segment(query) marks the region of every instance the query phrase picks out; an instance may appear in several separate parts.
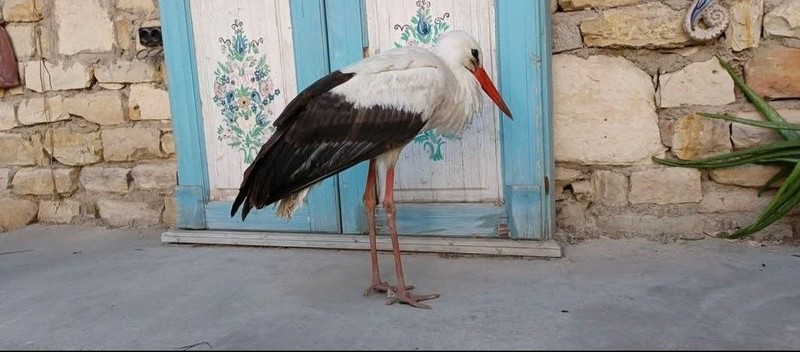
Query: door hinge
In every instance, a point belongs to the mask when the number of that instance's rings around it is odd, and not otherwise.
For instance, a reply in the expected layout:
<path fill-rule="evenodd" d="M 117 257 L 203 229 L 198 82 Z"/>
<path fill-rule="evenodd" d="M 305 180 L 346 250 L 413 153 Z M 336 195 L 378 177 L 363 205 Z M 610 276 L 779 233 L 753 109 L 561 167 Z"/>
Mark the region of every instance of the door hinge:
<path fill-rule="evenodd" d="M 545 176 L 544 182 L 544 186 L 545 194 L 548 195 L 549 195 L 550 188 L 550 184 L 549 177 L 547 176 Z"/>

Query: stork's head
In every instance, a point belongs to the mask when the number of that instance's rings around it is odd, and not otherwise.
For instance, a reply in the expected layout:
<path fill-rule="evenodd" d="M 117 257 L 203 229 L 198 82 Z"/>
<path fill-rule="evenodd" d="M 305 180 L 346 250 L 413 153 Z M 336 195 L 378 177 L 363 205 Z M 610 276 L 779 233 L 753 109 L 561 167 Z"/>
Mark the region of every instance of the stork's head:
<path fill-rule="evenodd" d="M 470 35 L 463 31 L 455 30 L 446 33 L 441 36 L 433 52 L 439 56 L 455 70 L 463 69 L 472 73 L 484 91 L 506 116 L 513 119 L 511 113 L 500 94 L 486 72 L 483 67 L 483 56 L 479 45 Z"/>

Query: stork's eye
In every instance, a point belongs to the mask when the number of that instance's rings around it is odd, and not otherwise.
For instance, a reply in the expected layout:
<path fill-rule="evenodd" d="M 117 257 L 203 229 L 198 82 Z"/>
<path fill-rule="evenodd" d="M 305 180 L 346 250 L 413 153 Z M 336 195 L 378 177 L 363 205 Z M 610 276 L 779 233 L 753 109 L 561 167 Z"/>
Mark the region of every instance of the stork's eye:
<path fill-rule="evenodd" d="M 471 49 L 471 53 L 473 57 L 474 57 L 476 61 L 479 61 L 479 53 L 477 49 Z"/>

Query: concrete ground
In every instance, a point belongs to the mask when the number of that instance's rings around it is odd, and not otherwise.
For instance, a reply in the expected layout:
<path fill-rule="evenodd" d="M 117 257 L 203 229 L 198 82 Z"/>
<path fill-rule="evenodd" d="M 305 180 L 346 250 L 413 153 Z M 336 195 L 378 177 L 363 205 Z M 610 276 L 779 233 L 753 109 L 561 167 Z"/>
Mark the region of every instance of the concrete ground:
<path fill-rule="evenodd" d="M 222 349 L 750 349 L 800 349 L 800 248 L 791 246 L 756 246 L 713 239 L 664 244 L 643 240 L 598 240 L 565 247 L 566 258 L 548 260 L 481 257 L 448 258 L 433 254 L 405 254 L 405 277 L 421 294 L 436 290 L 443 296 L 432 301 L 433 311 L 384 304 L 384 297 L 360 295 L 369 278 L 368 252 L 211 246 L 162 245 L 159 230 L 129 230 L 35 225 L 0 236 L 0 349 Z M 384 278 L 394 281 L 390 254 L 381 255 Z"/>

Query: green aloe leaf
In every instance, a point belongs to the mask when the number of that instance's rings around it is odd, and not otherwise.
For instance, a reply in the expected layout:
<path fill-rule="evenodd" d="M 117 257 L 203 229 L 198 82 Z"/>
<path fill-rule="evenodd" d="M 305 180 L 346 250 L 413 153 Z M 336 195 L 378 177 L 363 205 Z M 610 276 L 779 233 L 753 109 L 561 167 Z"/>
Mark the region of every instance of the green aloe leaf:
<path fill-rule="evenodd" d="M 800 201 L 800 164 L 796 164 L 792 172 L 783 184 L 770 203 L 752 224 L 732 234 L 731 238 L 741 238 L 755 233 L 765 228 L 781 218 L 794 208 Z"/>
<path fill-rule="evenodd" d="M 652 160 L 657 163 L 665 165 L 706 169 L 710 169 L 737 166 L 750 163 L 775 163 L 777 159 L 790 158 L 800 158 L 800 141 L 781 141 L 765 145 L 736 151 L 712 157 L 695 160 L 664 159 L 653 157 Z"/>
<path fill-rule="evenodd" d="M 762 121 L 742 118 L 725 114 L 701 113 L 697 113 L 698 115 L 706 117 L 725 120 L 739 123 L 752 126 L 759 127 L 774 129 L 779 130 L 779 129 L 794 130 L 800 130 L 800 124 L 790 123 L 783 123 L 766 121 Z"/>
<path fill-rule="evenodd" d="M 765 192 L 770 189 L 773 184 L 779 180 L 788 176 L 792 172 L 792 168 L 788 167 L 784 167 L 767 181 L 766 183 L 759 188 L 757 195 L 759 198 Z"/>
<path fill-rule="evenodd" d="M 742 78 L 732 68 L 729 63 L 725 62 L 720 58 L 718 58 L 721 65 L 729 74 L 737 87 L 741 90 L 767 120 L 776 123 L 786 123 L 786 120 L 760 96 L 748 86 L 746 84 Z M 800 134 L 794 131 L 788 130 L 779 130 L 778 132 L 787 140 L 796 140 L 800 139 Z"/>

